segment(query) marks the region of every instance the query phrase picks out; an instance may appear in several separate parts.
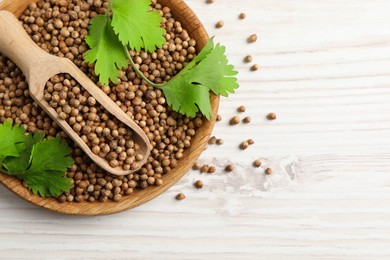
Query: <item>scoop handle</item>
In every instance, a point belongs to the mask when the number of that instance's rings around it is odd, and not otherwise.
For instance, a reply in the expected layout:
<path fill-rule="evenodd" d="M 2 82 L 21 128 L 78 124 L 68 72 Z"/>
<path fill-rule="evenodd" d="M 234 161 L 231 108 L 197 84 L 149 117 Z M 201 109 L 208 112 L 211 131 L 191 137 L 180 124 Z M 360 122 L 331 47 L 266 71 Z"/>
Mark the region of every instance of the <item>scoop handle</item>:
<path fill-rule="evenodd" d="M 24 29 L 21 24 L 18 20 L 11 12 L 2 10 L 0 12 L 0 52 L 2 53 L 14 62 L 22 71 L 27 78 L 29 78 L 35 66 L 39 64 L 38 62 L 45 58 L 47 59 L 49 54 L 47 53 L 34 43 Z"/>

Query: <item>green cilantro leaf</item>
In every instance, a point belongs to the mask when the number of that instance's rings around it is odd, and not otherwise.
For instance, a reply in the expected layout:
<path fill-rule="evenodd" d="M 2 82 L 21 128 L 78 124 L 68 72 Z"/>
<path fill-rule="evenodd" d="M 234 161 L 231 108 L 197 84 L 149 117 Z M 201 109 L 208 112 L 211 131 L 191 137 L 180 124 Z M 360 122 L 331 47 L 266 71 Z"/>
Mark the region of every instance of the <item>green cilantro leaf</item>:
<path fill-rule="evenodd" d="M 38 132 L 33 135 L 27 135 L 25 141 L 23 145 L 24 147 L 19 157 L 7 157 L 5 160 L 4 164 L 4 168 L 11 174 L 20 174 L 26 171 L 29 166 L 30 166 L 31 160 L 31 153 L 34 145 L 42 141 L 44 137 L 45 134 L 42 132 Z"/>
<path fill-rule="evenodd" d="M 22 126 L 12 126 L 12 122 L 10 121 L 6 121 L 1 125 L 0 126 L 0 166 L 5 158 L 10 156 L 15 157 L 19 156 L 20 152 L 22 148 L 20 144 L 24 142 L 26 138 L 24 134 L 25 130 Z"/>
<path fill-rule="evenodd" d="M 183 79 L 179 77 L 175 77 L 168 82 L 170 83 L 165 85 L 162 88 L 168 104 L 172 107 L 173 110 L 186 115 L 190 117 L 194 117 L 199 110 L 209 121 L 213 116 L 212 110 L 210 102 L 210 96 L 209 89 L 202 85 L 195 84 L 183 85 L 182 83 Z"/>
<path fill-rule="evenodd" d="M 55 137 L 57 138 L 43 140 L 43 141 L 33 146 L 32 153 L 31 167 L 27 171 L 27 173 L 33 172 L 46 171 L 60 171 L 64 173 L 67 169 L 71 167 L 74 161 L 68 156 L 71 154 L 71 150 L 68 147 L 66 142 L 62 141 L 59 137 Z"/>
<path fill-rule="evenodd" d="M 60 171 L 39 171 L 37 172 L 33 171 L 28 173 L 17 176 L 22 179 L 23 179 L 30 188 L 34 194 L 38 194 L 43 197 L 54 196 L 58 196 L 72 188 L 72 182 L 70 178 L 64 178 L 64 172 Z"/>
<path fill-rule="evenodd" d="M 6 122 L 0 125 L 0 157 L 0 170 L 9 175 L 13 175 L 19 179 L 24 180 L 33 193 L 38 194 L 43 197 L 52 196 L 58 196 L 72 188 L 72 180 L 65 177 L 65 171 L 72 166 L 73 162 L 71 158 L 71 152 L 66 143 L 62 141 L 59 137 L 52 139 L 44 139 L 44 133 L 42 132 L 31 135 L 26 135 L 22 126 L 16 126 L 12 127 L 12 122 Z"/>
<path fill-rule="evenodd" d="M 225 52 L 225 48 L 219 44 L 214 45 L 212 37 L 199 54 L 182 70 L 173 78 L 163 85 L 155 85 L 163 90 L 169 105 L 176 111 L 191 117 L 195 116 L 198 110 L 209 120 L 212 116 L 212 112 L 209 95 L 209 90 L 213 91 L 216 95 L 228 96 L 228 93 L 233 93 L 239 86 L 235 77 L 237 73 L 232 65 L 228 65 L 228 61 Z"/>
<path fill-rule="evenodd" d="M 113 17 L 112 18 L 112 25 L 120 40 L 123 44 L 129 46 L 129 48 L 138 51 L 144 49 L 149 52 L 155 51 L 157 47 L 161 47 L 166 41 L 164 35 L 165 31 L 161 28 L 162 18 L 158 11 L 150 11 L 151 0 L 111 0 Z"/>
<path fill-rule="evenodd" d="M 225 54 L 225 47 L 218 43 L 214 46 L 213 38 L 210 38 L 206 45 L 202 50 L 180 74 L 185 74 L 186 83 L 199 84 L 206 86 L 217 95 L 221 95 L 227 97 L 229 93 L 233 93 L 239 87 L 236 76 L 238 72 L 234 70 L 234 66 L 228 64 L 228 60 Z"/>
<path fill-rule="evenodd" d="M 95 67 L 95 73 L 99 76 L 99 80 L 102 84 L 107 86 L 110 80 L 116 84 L 120 75 L 120 68 L 127 68 L 128 65 L 126 53 L 124 51 L 122 43 L 118 39 L 111 25 L 111 18 L 104 15 L 97 15 L 90 21 L 89 32 L 85 39 L 90 49 L 86 52 L 84 57 L 85 61 L 92 64 L 96 62 Z"/>

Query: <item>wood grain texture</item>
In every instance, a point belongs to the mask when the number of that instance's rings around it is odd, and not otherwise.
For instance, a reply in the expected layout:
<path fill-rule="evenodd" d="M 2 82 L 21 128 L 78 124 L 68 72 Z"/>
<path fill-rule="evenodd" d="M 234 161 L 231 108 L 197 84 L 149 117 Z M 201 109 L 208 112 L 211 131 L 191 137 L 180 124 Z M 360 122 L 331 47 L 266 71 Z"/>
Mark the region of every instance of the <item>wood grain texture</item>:
<path fill-rule="evenodd" d="M 73 131 L 64 120 L 58 120 L 56 111 L 50 107 L 43 98 L 44 81 L 59 73 L 69 73 L 105 107 L 108 111 L 130 127 L 138 134 L 141 150 L 145 150 L 145 155 L 149 155 L 150 147 L 141 144 L 148 142 L 148 138 L 134 122 L 127 117 L 125 113 L 100 90 L 96 88 L 92 82 L 72 64 L 67 60 L 45 54 L 40 54 L 41 50 L 34 50 L 34 48 L 22 48 L 17 51 L 8 49 L 4 46 L 12 37 L 23 38 L 24 34 L 20 32 L 18 27 L 14 28 L 10 18 L 5 13 L 0 15 L 0 22 L 3 14 L 5 20 L 2 25 L 2 48 L 12 55 L 22 67 L 23 71 L 27 74 L 28 82 L 34 86 L 32 90 L 34 98 L 49 115 L 54 119 L 75 142 L 80 143 L 80 147 L 99 165 L 105 167 L 104 161 L 93 154 L 88 147 Z M 0 172 L 0 183 L 19 196 L 36 205 L 59 213 L 90 216 L 111 214 L 136 207 L 155 198 L 177 182 L 185 174 L 198 158 L 205 147 L 214 125 L 219 103 L 219 97 L 211 95 L 211 104 L 214 115 L 214 120 L 204 120 L 204 124 L 199 128 L 192 141 L 191 147 L 185 150 L 183 158 L 178 161 L 178 166 L 168 174 L 162 177 L 163 181 L 162 185 L 136 191 L 119 202 L 108 201 L 103 203 L 99 202 L 91 203 L 87 202 L 77 203 L 60 203 L 54 198 L 43 198 L 33 194 L 16 179 Z M 203 26 L 191 9 L 181 0 L 169 1 L 161 0 L 161 4 L 172 8 L 172 13 L 185 27 L 188 25 L 190 36 L 198 41 L 198 48 L 202 48 L 208 40 L 208 36 Z M 35 2 L 38 0 L 20 1 L 7 0 L 0 4 L 0 9 L 8 10 L 16 15 L 20 15 L 22 10 L 31 2 Z M 26 53 L 29 49 L 35 52 L 24 55 L 30 60 L 35 60 L 39 58 L 39 62 L 51 64 L 46 71 L 34 71 L 27 60 L 18 56 Z M 3 36 L 13 30 L 15 34 L 7 38 Z M 47 68 L 42 64 L 32 64 L 38 68 Z M 27 39 L 22 39 L 26 45 L 32 43 Z M 123 175 L 121 170 L 115 172 Z"/>
<path fill-rule="evenodd" d="M 273 0 L 219 1 L 208 5 L 199 0 L 185 0 L 204 24 L 210 35 L 216 35 L 216 40 L 225 44 L 231 61 L 239 68 L 241 85 L 236 95 L 221 100 L 220 109 L 223 121 L 217 123 L 213 134 L 224 139 L 224 146 L 210 146 L 201 156 L 202 163 L 216 163 L 219 172 L 210 176 L 191 171 L 179 182 L 158 198 L 133 210 L 105 217 L 85 218 L 58 215 L 43 211 L 23 201 L 0 187 L 0 252 L 3 257 L 25 257 L 38 258 L 58 256 L 69 258 L 222 259 L 390 259 L 390 87 L 390 2 L 385 0 L 327 1 L 296 0 L 292 1 Z M 243 103 L 252 119 L 252 124 L 229 127 L 228 120 Z M 249 71 L 249 65 L 242 62 L 243 56 L 251 54 L 262 69 L 255 73 Z M 256 143 L 245 151 L 238 150 L 238 143 L 252 137 Z M 236 165 L 236 171 L 228 175 L 221 169 L 231 161 Z M 259 40 L 254 44 L 247 45 L 246 37 L 257 32 Z M 192 183 L 198 179 L 204 180 L 203 190 L 194 189 Z M 264 162 L 259 170 L 250 165 L 257 157 Z M 278 115 L 278 119 L 271 122 L 264 118 L 271 111 Z M 179 192 L 184 192 L 188 198 L 179 202 L 173 198 Z M 273 167 L 274 175 L 263 176 L 264 167 Z M 213 27 L 219 19 L 226 23 L 220 30 Z M 239 12 L 246 12 L 247 18 L 241 21 L 237 19 Z"/>

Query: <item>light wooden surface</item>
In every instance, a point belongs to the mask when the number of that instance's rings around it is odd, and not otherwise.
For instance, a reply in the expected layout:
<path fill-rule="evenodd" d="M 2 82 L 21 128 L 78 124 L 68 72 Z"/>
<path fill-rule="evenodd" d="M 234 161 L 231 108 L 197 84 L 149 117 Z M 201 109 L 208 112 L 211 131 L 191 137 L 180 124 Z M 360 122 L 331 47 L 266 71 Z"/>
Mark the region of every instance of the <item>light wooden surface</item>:
<path fill-rule="evenodd" d="M 92 218 L 72 217 L 46 212 L 19 199 L 0 186 L 0 254 L 2 258 L 18 257 L 27 258 L 57 257 L 72 258 L 217 259 L 281 259 L 326 258 L 349 259 L 388 259 L 390 255 L 390 18 L 390 2 L 385 0 L 325 1 L 294 0 L 290 1 L 273 0 L 218 1 L 209 6 L 200 0 L 186 0 L 196 12 L 210 33 L 227 46 L 230 58 L 240 69 L 241 89 L 233 96 L 221 101 L 221 114 L 225 119 L 217 124 L 214 134 L 226 141 L 222 147 L 212 146 L 201 157 L 204 163 L 214 163 L 221 167 L 232 161 L 237 167 L 236 172 L 227 174 L 220 171 L 212 176 L 191 172 L 176 185 L 156 199 L 136 209 L 111 216 Z M 247 105 L 247 115 L 253 116 L 251 125 L 229 127 L 227 121 L 241 104 Z M 252 54 L 261 67 L 257 73 L 249 72 L 247 65 L 240 62 L 245 54 Z M 273 176 L 264 176 L 261 169 L 251 168 L 251 161 L 260 157 L 266 165 L 274 169 Z M 252 137 L 257 143 L 245 151 L 237 149 L 239 142 Z M 244 39 L 252 33 L 260 35 L 257 43 L 249 46 Z M 203 190 L 195 190 L 191 182 L 201 178 L 205 184 Z M 278 114 L 278 119 L 269 123 L 264 116 L 272 111 Z M 178 192 L 184 192 L 188 198 L 179 202 L 173 199 Z M 225 21 L 225 27 L 218 30 L 213 25 L 220 19 Z M 247 12 L 247 19 L 238 22 L 237 16 L 240 11 Z"/>

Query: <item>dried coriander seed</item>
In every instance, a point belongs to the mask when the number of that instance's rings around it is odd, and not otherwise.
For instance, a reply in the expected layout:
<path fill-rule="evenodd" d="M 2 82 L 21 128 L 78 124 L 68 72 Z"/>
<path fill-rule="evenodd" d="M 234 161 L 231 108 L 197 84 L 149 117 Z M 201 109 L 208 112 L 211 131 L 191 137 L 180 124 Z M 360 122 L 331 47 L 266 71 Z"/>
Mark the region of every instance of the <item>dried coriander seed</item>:
<path fill-rule="evenodd" d="M 183 200 L 187 197 L 182 193 L 180 193 L 176 195 L 176 199 L 179 200 Z"/>
<path fill-rule="evenodd" d="M 257 34 L 253 34 L 249 36 L 247 40 L 248 43 L 253 43 L 257 41 Z"/>
<path fill-rule="evenodd" d="M 209 171 L 209 166 L 207 165 L 203 165 L 200 170 L 201 173 L 205 173 Z"/>
<path fill-rule="evenodd" d="M 253 61 L 253 57 L 250 55 L 248 55 L 244 57 L 244 61 L 245 63 L 249 63 Z"/>
<path fill-rule="evenodd" d="M 269 175 L 273 173 L 272 169 L 270 168 L 266 168 L 265 173 L 265 174 Z"/>
<path fill-rule="evenodd" d="M 217 115 L 216 120 L 218 122 L 222 120 L 222 117 L 219 115 Z"/>
<path fill-rule="evenodd" d="M 271 120 L 275 120 L 277 117 L 275 113 L 272 112 L 267 115 L 267 119 Z"/>
<path fill-rule="evenodd" d="M 194 184 L 194 185 L 197 189 L 201 189 L 203 186 L 203 182 L 201 180 L 197 180 Z"/>
<path fill-rule="evenodd" d="M 242 113 L 246 111 L 246 110 L 245 106 L 242 105 L 237 108 L 237 112 Z"/>
<path fill-rule="evenodd" d="M 234 166 L 231 164 L 230 164 L 226 166 L 225 169 L 226 172 L 232 172 L 234 170 Z"/>
<path fill-rule="evenodd" d="M 215 26 L 217 28 L 222 28 L 224 26 L 224 22 L 222 21 L 218 21 Z"/>
<path fill-rule="evenodd" d="M 253 162 L 253 166 L 257 168 L 261 166 L 261 161 L 260 160 L 256 160 Z"/>
<path fill-rule="evenodd" d="M 247 141 L 243 141 L 239 146 L 240 149 L 242 150 L 246 150 L 249 146 L 249 145 Z"/>
<path fill-rule="evenodd" d="M 209 168 L 207 172 L 210 173 L 215 173 L 216 171 L 216 167 L 214 166 L 209 166 Z"/>
<path fill-rule="evenodd" d="M 251 117 L 248 116 L 243 119 L 243 123 L 247 124 L 251 122 Z"/>
<path fill-rule="evenodd" d="M 259 69 L 259 65 L 257 64 L 253 64 L 255 65 L 252 65 L 250 69 L 252 70 L 250 71 L 257 71 Z"/>
<path fill-rule="evenodd" d="M 217 138 L 214 136 L 213 136 L 209 139 L 208 144 L 216 144 L 217 142 Z"/>
<path fill-rule="evenodd" d="M 222 139 L 217 139 L 216 144 L 218 145 L 222 145 L 224 143 Z"/>
<path fill-rule="evenodd" d="M 200 170 L 202 166 L 199 162 L 195 162 L 192 167 L 193 170 Z"/>
<path fill-rule="evenodd" d="M 229 122 L 231 126 L 232 125 L 236 125 L 240 123 L 240 117 L 236 116 L 235 116 L 231 118 Z"/>
<path fill-rule="evenodd" d="M 246 18 L 246 14 L 244 13 L 240 13 L 239 16 L 240 21 L 241 20 Z"/>
<path fill-rule="evenodd" d="M 255 143 L 253 139 L 248 139 L 247 142 L 249 145 L 253 145 Z"/>

